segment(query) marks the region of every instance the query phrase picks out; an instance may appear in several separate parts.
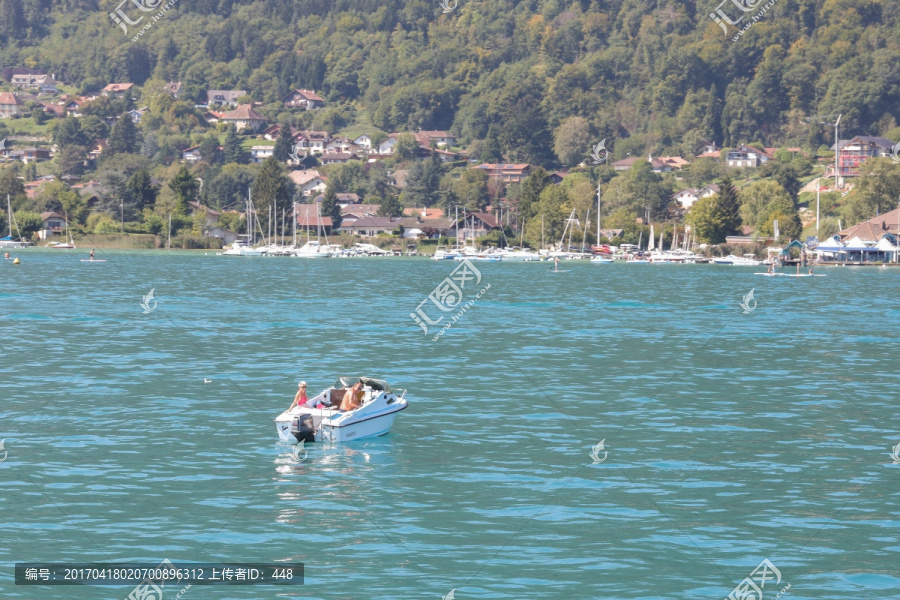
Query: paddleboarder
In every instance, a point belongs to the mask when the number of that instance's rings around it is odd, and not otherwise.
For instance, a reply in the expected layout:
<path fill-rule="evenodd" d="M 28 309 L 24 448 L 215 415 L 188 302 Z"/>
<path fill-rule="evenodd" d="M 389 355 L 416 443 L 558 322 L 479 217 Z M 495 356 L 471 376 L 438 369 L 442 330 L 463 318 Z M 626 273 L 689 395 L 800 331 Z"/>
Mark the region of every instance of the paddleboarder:
<path fill-rule="evenodd" d="M 554 271 L 557 272 L 558 272 L 559 257 L 557 255 L 554 259 Z"/>
<path fill-rule="evenodd" d="M 90 254 L 89 252 L 90 260 L 93 261 L 94 259 L 94 249 L 91 249 Z"/>

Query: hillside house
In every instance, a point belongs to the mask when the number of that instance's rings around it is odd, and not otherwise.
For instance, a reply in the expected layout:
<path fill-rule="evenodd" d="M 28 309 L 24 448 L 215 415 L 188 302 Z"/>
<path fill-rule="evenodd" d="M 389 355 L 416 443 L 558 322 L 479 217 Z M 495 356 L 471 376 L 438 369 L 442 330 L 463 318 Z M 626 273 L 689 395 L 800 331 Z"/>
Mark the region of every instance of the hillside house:
<path fill-rule="evenodd" d="M 314 91 L 302 89 L 295 89 L 282 99 L 282 103 L 287 108 L 302 108 L 306 110 L 325 107 L 325 100 L 318 95 Z"/>
<path fill-rule="evenodd" d="M 219 121 L 234 125 L 237 131 L 248 129 L 255 132 L 262 128 L 266 124 L 267 119 L 255 111 L 248 103 L 237 107 L 236 109 L 223 115 Z"/>
<path fill-rule="evenodd" d="M 101 90 L 101 95 L 108 97 L 124 98 L 126 94 L 130 93 L 134 85 L 133 83 L 110 83 Z"/>
<path fill-rule="evenodd" d="M 2 92 L 0 95 L 0 118 L 10 118 L 14 115 L 21 114 L 24 109 L 24 102 L 14 94 L 9 92 Z"/>
<path fill-rule="evenodd" d="M 268 158 L 274 155 L 274 145 L 256 145 L 251 147 L 251 163 L 262 163 Z"/>
<path fill-rule="evenodd" d="M 334 152 L 328 152 L 323 154 L 318 158 L 323 165 L 334 164 L 342 164 L 354 160 L 360 160 L 360 157 L 356 153 Z"/>
<path fill-rule="evenodd" d="M 313 196 L 323 192 L 327 184 L 327 178 L 321 175 L 318 171 L 312 169 L 310 170 L 299 170 L 291 171 L 289 176 L 303 196 Z"/>
<path fill-rule="evenodd" d="M 206 219 L 205 224 L 205 228 L 214 227 L 218 222 L 220 213 L 195 201 L 188 201 L 188 207 L 191 212 L 191 216 L 194 217 L 200 214 L 204 215 Z"/>
<path fill-rule="evenodd" d="M 456 136 L 445 131 L 420 131 L 414 133 L 415 138 L 420 145 L 426 148 L 431 148 L 432 144 L 440 148 L 445 147 L 456 146 L 457 142 Z"/>
<path fill-rule="evenodd" d="M 886 138 L 873 136 L 857 136 L 849 140 L 840 140 L 837 159 L 839 180 L 842 186 L 844 177 L 858 177 L 862 171 L 861 167 L 867 159 L 872 158 L 892 156 L 894 142 Z M 825 177 L 834 177 L 834 165 L 832 164 L 826 168 Z"/>
<path fill-rule="evenodd" d="M 88 157 L 92 160 L 97 160 L 101 155 L 107 148 L 108 144 L 106 139 L 97 139 L 90 148 L 88 153 Z"/>
<path fill-rule="evenodd" d="M 671 196 L 672 200 L 680 203 L 683 209 L 688 210 L 700 199 L 711 196 L 719 191 L 719 187 L 715 184 L 710 184 L 701 188 L 687 188 L 676 193 Z"/>
<path fill-rule="evenodd" d="M 530 164 L 505 164 L 485 163 L 472 168 L 484 170 L 489 177 L 498 179 L 507 183 L 519 182 L 525 179 L 528 175 L 530 171 Z"/>
<path fill-rule="evenodd" d="M 749 168 L 756 168 L 774 158 L 768 153 L 746 145 L 741 145 L 727 152 L 726 159 L 726 164 L 728 167 Z"/>
<path fill-rule="evenodd" d="M 372 140 L 370 136 L 363 134 L 353 139 L 352 142 L 359 147 L 364 148 L 368 153 L 372 148 Z"/>
<path fill-rule="evenodd" d="M 17 89 L 34 91 L 38 93 L 49 94 L 54 94 L 58 93 L 55 77 L 53 74 L 18 74 L 11 77 L 10 84 Z"/>
<path fill-rule="evenodd" d="M 207 106 L 209 109 L 218 108 L 233 108 L 238 106 L 238 98 L 247 94 L 246 90 L 209 90 L 207 93 Z"/>
<path fill-rule="evenodd" d="M 195 163 L 201 161 L 200 146 L 192 146 L 194 147 L 187 148 L 182 151 L 182 160 L 189 163 Z"/>

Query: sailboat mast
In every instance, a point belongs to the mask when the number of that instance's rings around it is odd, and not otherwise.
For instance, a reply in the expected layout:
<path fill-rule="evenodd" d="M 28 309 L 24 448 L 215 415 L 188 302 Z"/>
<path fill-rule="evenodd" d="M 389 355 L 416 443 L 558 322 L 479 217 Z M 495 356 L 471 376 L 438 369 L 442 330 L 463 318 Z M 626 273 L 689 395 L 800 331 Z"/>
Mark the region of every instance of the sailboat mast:
<path fill-rule="evenodd" d="M 586 234 L 589 221 L 590 206 L 589 205 L 586 215 L 585 221 L 585 225 L 583 229 L 583 238 L 581 250 L 582 255 L 584 252 L 586 240 Z"/>
<path fill-rule="evenodd" d="M 596 240 L 599 245 L 600 233 L 600 210 L 601 192 L 601 188 L 600 183 L 598 180 L 597 193 L 597 235 Z"/>

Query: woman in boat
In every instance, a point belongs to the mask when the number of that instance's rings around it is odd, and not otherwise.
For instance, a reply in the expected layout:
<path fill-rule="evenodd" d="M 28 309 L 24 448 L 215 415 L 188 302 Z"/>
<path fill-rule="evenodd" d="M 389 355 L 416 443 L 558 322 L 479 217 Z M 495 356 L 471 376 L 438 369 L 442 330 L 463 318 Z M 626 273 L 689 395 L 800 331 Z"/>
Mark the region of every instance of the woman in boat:
<path fill-rule="evenodd" d="M 340 406 L 340 411 L 350 411 L 360 407 L 363 394 L 362 383 L 358 381 L 346 392 Z"/>
<path fill-rule="evenodd" d="M 298 385 L 298 390 L 295 396 L 294 400 L 292 404 L 288 410 L 292 409 L 296 406 L 306 404 L 307 400 L 307 395 L 306 393 L 307 385 L 305 381 L 300 381 Z"/>

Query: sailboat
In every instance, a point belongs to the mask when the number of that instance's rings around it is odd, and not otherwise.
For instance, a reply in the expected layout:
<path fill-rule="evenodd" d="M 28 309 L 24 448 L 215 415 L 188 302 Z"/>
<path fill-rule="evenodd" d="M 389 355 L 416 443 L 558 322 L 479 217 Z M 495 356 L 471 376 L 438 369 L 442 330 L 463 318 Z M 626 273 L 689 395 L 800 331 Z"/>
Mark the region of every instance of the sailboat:
<path fill-rule="evenodd" d="M 9 235 L 0 239 L 0 248 L 23 248 L 32 245 L 30 242 L 21 241 L 21 234 L 16 223 L 16 229 L 19 234 L 19 240 L 14 240 L 12 236 L 13 234 L 12 229 L 15 219 L 11 209 L 11 203 L 9 193 L 7 196 L 7 213 L 9 229 Z"/>
<path fill-rule="evenodd" d="M 251 192 L 248 188 L 247 213 L 246 211 L 247 228 L 248 233 L 245 235 L 246 239 L 234 241 L 231 248 L 220 253 L 226 256 L 262 256 L 266 254 L 266 250 L 253 247 L 254 235 L 254 230 L 253 228 L 255 223 L 253 217 L 254 213 Z"/>
<path fill-rule="evenodd" d="M 333 249 L 328 244 L 326 235 L 326 244 L 322 245 L 319 240 L 319 232 L 322 226 L 320 212 L 321 206 L 316 203 L 317 223 L 317 238 L 314 242 L 310 238 L 308 219 L 308 209 L 307 212 L 307 243 L 292 252 L 293 256 L 303 258 L 326 258 L 331 257 L 333 253 Z"/>

